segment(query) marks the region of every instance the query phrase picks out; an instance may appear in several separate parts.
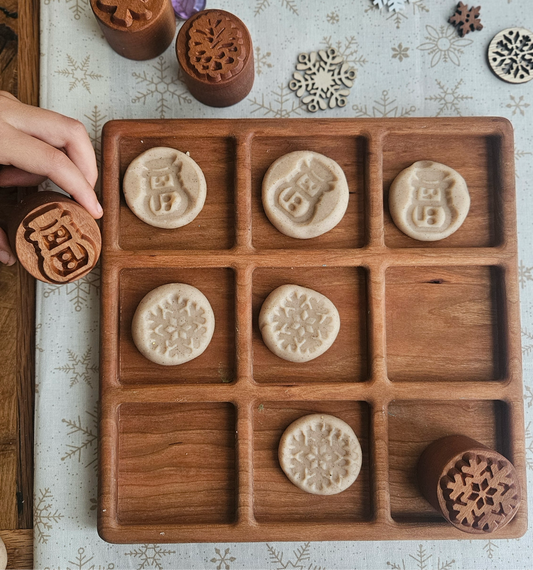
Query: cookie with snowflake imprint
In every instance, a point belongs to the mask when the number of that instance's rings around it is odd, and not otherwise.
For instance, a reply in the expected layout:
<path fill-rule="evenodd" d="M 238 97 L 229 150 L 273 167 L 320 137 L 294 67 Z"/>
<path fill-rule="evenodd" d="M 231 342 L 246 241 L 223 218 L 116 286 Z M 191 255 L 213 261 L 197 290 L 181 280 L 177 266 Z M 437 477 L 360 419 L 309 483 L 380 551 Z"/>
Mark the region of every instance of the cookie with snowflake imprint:
<path fill-rule="evenodd" d="M 215 317 L 209 301 L 201 291 L 191 285 L 180 283 L 171 283 L 159 287 L 149 292 L 140 302 L 133 317 L 132 326 L 133 341 L 140 352 L 148 359 L 157 364 L 169 366 L 182 364 L 200 356 L 207 348 L 213 335 L 215 326 Z"/>
<path fill-rule="evenodd" d="M 123 182 L 123 190 L 126 203 L 135 215 L 147 224 L 164 229 L 173 229 L 187 225 L 195 219 L 203 208 L 207 193 L 207 187 L 205 177 L 199 165 L 188 155 L 173 148 L 155 147 L 144 152 L 133 160 L 127 168 Z"/>
<path fill-rule="evenodd" d="M 470 205 L 470 197 L 465 180 L 457 171 L 443 164 L 430 161 L 418 161 L 398 174 L 391 186 L 389 194 L 389 208 L 391 216 L 396 226 L 408 236 L 420 241 L 436 241 L 446 238 L 458 230 L 466 218 Z"/>
<path fill-rule="evenodd" d="M 323 414 L 312 414 L 298 419 L 287 428 L 281 437 L 278 450 L 278 456 L 281 468 L 292 483 L 308 493 L 320 495 L 330 495 L 340 493 L 352 485 L 359 475 L 362 463 L 362 452 L 357 436 L 347 423 L 334 416 Z"/>
<path fill-rule="evenodd" d="M 259 327 L 266 346 L 276 355 L 286 360 L 299 363 L 313 360 L 327 351 L 336 339 L 340 329 L 340 317 L 335 305 L 324 295 L 311 289 L 292 284 L 288 284 L 279 287 L 270 293 L 262 305 L 259 317 Z"/>
<path fill-rule="evenodd" d="M 300 239 L 307 239 L 317 237 L 333 229 L 342 219 L 348 206 L 349 190 L 345 174 L 339 164 L 330 158 L 312 151 L 295 151 L 278 158 L 269 168 L 263 180 L 262 189 L 262 200 L 265 213 L 273 225 L 283 234 Z"/>

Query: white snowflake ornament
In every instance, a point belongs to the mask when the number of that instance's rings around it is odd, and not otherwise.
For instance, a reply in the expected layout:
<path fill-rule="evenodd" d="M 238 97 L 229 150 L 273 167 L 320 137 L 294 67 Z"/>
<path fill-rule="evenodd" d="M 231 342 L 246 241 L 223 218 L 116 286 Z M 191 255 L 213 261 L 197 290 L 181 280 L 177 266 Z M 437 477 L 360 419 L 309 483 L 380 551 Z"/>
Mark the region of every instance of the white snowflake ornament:
<path fill-rule="evenodd" d="M 373 0 L 373 5 L 381 9 L 387 7 L 389 12 L 397 12 L 405 9 L 405 4 L 407 0 Z"/>
<path fill-rule="evenodd" d="M 293 78 L 289 84 L 289 88 L 300 98 L 302 103 L 307 106 L 308 111 L 315 112 L 319 109 L 324 110 L 328 108 L 342 107 L 346 105 L 349 93 L 356 75 L 356 70 L 346 63 L 344 57 L 340 55 L 335 48 L 330 47 L 326 50 L 321 50 L 317 52 L 303 53 L 298 56 L 297 71 L 293 73 Z"/>

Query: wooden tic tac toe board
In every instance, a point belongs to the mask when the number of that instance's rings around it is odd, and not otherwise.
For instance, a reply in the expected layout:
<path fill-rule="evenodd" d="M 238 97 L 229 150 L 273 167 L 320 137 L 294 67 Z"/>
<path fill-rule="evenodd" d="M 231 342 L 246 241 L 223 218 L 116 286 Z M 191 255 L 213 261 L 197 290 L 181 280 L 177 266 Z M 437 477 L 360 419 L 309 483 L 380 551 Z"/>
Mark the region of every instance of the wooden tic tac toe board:
<path fill-rule="evenodd" d="M 506 119 L 481 118 L 358 120 L 353 119 L 113 121 L 105 126 L 103 137 L 103 235 L 99 532 L 107 541 L 124 543 L 409 539 L 470 539 L 484 537 L 460 532 L 434 512 L 418 491 L 414 473 L 418 457 L 427 445 L 443 435 L 463 433 L 509 457 L 518 471 L 524 496 L 520 510 L 512 522 L 489 537 L 520 537 L 527 529 L 525 460 L 517 260 L 513 132 Z M 265 217 L 261 201 L 261 179 L 276 158 L 295 150 L 314 150 L 336 160 L 346 173 L 350 191 L 349 207 L 342 221 L 328 233 L 310 240 L 298 240 L 280 234 Z M 345 492 L 327 497 L 308 494 L 292 485 L 278 466 L 277 445 L 284 430 L 293 420 L 315 411 L 335 415 L 352 426 L 362 445 L 363 465 L 357 481 Z M 217 322 L 213 339 L 203 355 L 179 367 L 162 367 L 147 360 L 134 348 L 130 325 L 138 302 L 153 288 L 171 282 L 183 282 L 199 288 L 211 302 Z M 190 154 L 205 173 L 208 191 L 204 209 L 191 224 L 175 230 L 162 230 L 144 224 L 129 211 L 120 188 L 127 165 L 143 151 L 156 146 L 169 146 Z M 433 160 L 453 167 L 467 180 L 472 207 L 461 229 L 441 242 L 416 242 L 394 226 L 387 207 L 390 183 L 399 172 L 417 160 Z M 260 305 L 273 289 L 289 282 L 317 290 L 333 301 L 341 316 L 341 330 L 333 346 L 317 360 L 297 365 L 277 358 L 263 344 L 257 322 Z"/>

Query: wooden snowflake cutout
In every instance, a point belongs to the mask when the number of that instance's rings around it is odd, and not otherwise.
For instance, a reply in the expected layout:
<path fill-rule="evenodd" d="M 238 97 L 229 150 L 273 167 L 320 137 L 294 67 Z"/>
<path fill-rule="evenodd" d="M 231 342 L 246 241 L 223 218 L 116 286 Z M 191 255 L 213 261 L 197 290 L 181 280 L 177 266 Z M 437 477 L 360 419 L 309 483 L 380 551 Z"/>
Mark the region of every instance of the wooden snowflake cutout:
<path fill-rule="evenodd" d="M 456 12 L 450 17 L 449 22 L 456 27 L 460 36 L 463 37 L 470 32 L 483 29 L 483 26 L 480 20 L 480 6 L 470 8 L 462 2 L 459 2 L 456 9 Z"/>
<path fill-rule="evenodd" d="M 492 70 L 499 78 L 510 83 L 516 84 L 528 82 L 533 79 L 533 33 L 527 29 L 521 28 L 508 28 L 498 33 L 492 40 L 489 46 L 488 53 L 488 60 Z"/>
<path fill-rule="evenodd" d="M 308 54 L 304 53 L 298 56 L 298 63 L 292 79 L 289 84 L 289 88 L 293 90 L 310 112 L 315 112 L 319 109 L 324 110 L 328 108 L 343 107 L 347 104 L 347 98 L 356 76 L 356 70 L 349 65 L 336 49 L 331 47 L 326 50 L 322 50 Z"/>

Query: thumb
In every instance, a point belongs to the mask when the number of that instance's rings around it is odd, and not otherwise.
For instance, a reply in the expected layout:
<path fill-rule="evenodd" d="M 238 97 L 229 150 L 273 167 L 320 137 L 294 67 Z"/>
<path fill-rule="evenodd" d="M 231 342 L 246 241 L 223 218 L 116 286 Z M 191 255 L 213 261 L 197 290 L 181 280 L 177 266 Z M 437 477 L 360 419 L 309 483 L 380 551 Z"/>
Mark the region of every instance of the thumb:
<path fill-rule="evenodd" d="M 0 262 L 9 266 L 14 264 L 17 261 L 11 249 L 6 235 L 4 231 L 0 227 Z"/>

